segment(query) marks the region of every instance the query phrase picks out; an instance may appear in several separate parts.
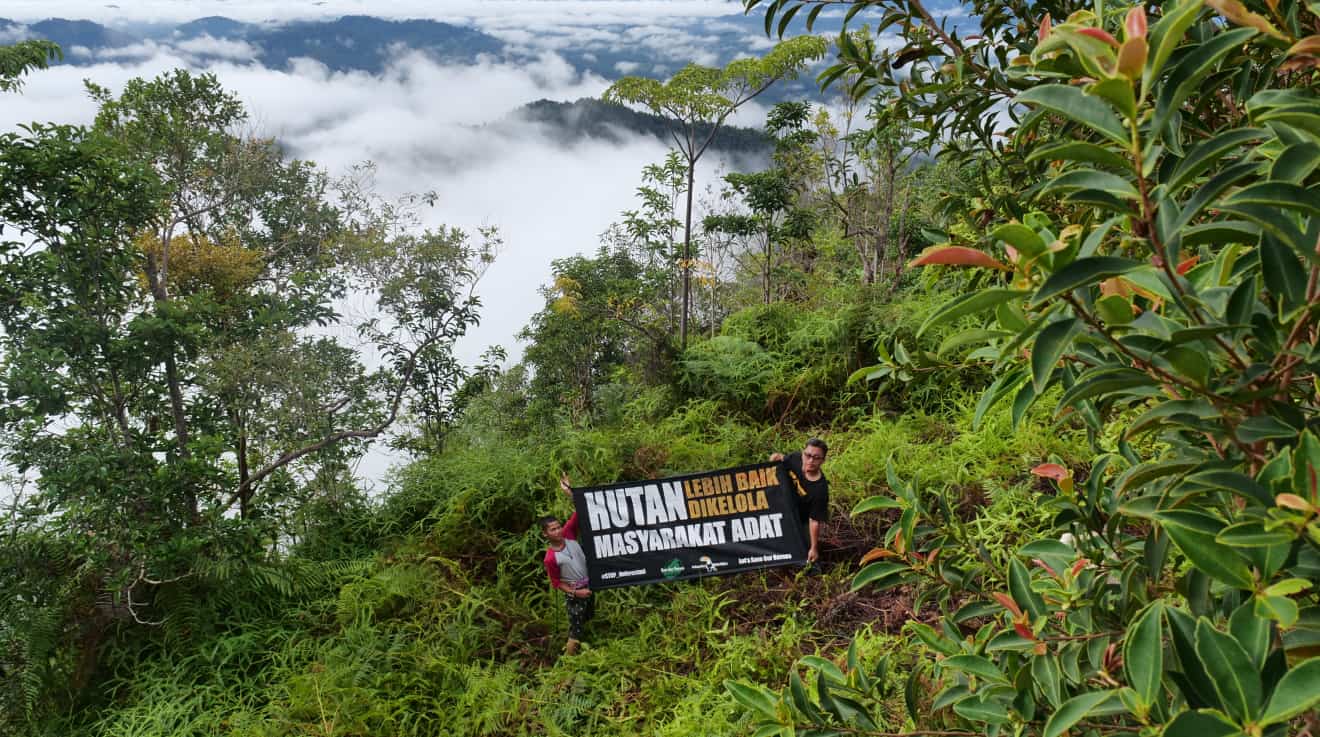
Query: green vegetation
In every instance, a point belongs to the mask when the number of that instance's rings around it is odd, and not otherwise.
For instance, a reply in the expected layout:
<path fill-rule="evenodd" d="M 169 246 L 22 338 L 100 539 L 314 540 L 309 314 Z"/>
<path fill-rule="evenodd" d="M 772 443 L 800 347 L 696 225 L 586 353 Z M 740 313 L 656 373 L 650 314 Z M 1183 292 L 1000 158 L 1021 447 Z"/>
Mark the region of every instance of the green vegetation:
<path fill-rule="evenodd" d="M 845 93 L 842 118 L 792 101 L 775 107 L 766 126 L 775 151 L 766 171 L 733 175 L 701 219 L 688 217 L 694 156 L 676 154 L 642 172 L 639 205 L 603 236 L 598 252 L 557 262 L 518 365 L 459 367 L 450 349 L 481 308 L 471 295 L 497 233 L 417 232 L 412 202 L 380 202 L 362 176 L 336 182 L 268 142 L 232 135 L 243 108 L 211 79 L 178 72 L 130 84 L 119 98 L 93 87 L 101 112 L 91 129 L 44 126 L 0 138 L 2 437 L 18 498 L 0 529 L 0 733 L 28 735 L 1028 735 L 1276 736 L 1320 733 L 1320 525 L 1317 324 L 1320 298 L 1320 103 L 1314 94 L 1320 20 L 1315 4 L 1176 1 L 1155 7 L 979 4 L 983 38 L 972 43 L 937 26 L 918 1 L 852 3 L 901 33 L 902 48 L 877 44 L 871 30 L 846 32 L 822 81 Z M 790 570 L 603 592 L 587 650 L 561 658 L 567 622 L 541 568 L 538 515 L 568 511 L 553 487 L 562 472 L 583 485 L 724 467 L 797 446 L 810 433 L 827 437 L 835 516 L 823 534 L 823 576 Z M 371 292 L 383 317 L 357 327 L 387 361 L 372 371 L 352 343 L 309 337 L 346 288 Z M 368 440 L 386 434 L 414 455 L 382 498 L 366 498 L 346 470 Z M 26 46 L 0 56 L 5 90 L 48 61 L 50 48 Z M 633 80 L 635 91 L 721 111 L 735 99 Z M 766 2 L 767 29 L 819 13 L 824 2 Z"/>

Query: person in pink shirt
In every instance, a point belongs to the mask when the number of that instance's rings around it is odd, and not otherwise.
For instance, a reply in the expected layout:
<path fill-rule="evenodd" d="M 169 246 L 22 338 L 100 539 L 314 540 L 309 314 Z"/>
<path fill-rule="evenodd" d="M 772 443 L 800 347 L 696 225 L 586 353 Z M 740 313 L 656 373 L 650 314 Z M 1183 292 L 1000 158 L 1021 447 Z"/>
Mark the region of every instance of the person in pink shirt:
<path fill-rule="evenodd" d="M 595 603 L 589 584 L 586 555 L 578 541 L 577 515 L 575 511 L 563 525 L 554 517 L 547 516 L 539 520 L 544 535 L 548 542 L 544 560 L 544 566 L 552 586 L 564 593 L 569 625 L 569 638 L 564 652 L 571 655 L 577 652 L 584 637 L 585 624 L 594 616 Z M 572 496 L 570 481 L 566 473 L 561 477 L 560 488 L 571 500 Z"/>

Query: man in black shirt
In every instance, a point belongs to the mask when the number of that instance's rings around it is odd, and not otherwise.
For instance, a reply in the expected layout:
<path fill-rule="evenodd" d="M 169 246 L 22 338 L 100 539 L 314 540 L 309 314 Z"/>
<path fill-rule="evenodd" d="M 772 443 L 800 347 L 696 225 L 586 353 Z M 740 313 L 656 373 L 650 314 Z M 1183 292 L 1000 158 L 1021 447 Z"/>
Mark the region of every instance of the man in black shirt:
<path fill-rule="evenodd" d="M 812 564 L 819 558 L 819 526 L 828 520 L 829 484 L 821 468 L 828 451 L 826 442 L 814 436 L 807 441 L 803 451 L 787 454 L 775 453 L 770 456 L 770 461 L 783 461 L 787 479 L 781 471 L 781 481 L 796 502 L 799 522 L 802 527 L 804 540 L 808 546 L 807 561 Z"/>

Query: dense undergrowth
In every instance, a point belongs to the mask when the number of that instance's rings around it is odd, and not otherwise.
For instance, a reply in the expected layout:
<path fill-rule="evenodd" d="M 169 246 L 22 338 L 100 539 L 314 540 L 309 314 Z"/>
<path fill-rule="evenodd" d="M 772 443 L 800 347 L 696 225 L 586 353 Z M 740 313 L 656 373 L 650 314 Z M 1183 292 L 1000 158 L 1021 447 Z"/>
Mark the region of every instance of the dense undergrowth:
<path fill-rule="evenodd" d="M 472 408 L 443 451 L 398 471 L 391 494 L 339 518 L 340 530 L 308 537 L 288 560 L 270 563 L 266 577 L 267 585 L 228 592 L 192 606 L 212 608 L 191 620 L 179 606 L 153 634 L 115 639 L 103 653 L 98 697 L 49 726 L 48 733 L 160 736 L 205 735 L 675 735 L 748 733 L 751 722 L 721 684 L 727 679 L 780 683 L 803 655 L 839 658 L 854 637 L 865 659 L 906 652 L 901 627 L 916 614 L 903 590 L 876 595 L 848 590 L 860 556 L 872 545 L 884 520 L 847 517 L 856 502 L 883 489 L 886 462 L 925 484 L 950 488 L 974 538 L 995 558 L 1047 528 L 1050 519 L 1033 504 L 1028 468 L 1048 458 L 1079 460 L 1085 436 L 1037 411 L 1025 429 L 1008 432 L 1008 408 L 993 410 L 971 430 L 978 386 L 958 386 L 905 394 L 928 402 L 876 408 L 874 395 L 846 382 L 849 369 L 826 343 L 845 339 L 821 327 L 852 318 L 855 334 L 894 334 L 890 316 L 903 315 L 898 332 L 920 319 L 898 302 L 876 310 L 871 320 L 779 304 L 735 314 L 724 331 L 764 353 L 776 382 L 758 388 L 760 405 L 729 396 L 704 397 L 692 387 L 615 387 L 627 400 L 608 410 L 609 420 L 526 437 L 491 423 L 501 398 L 493 392 Z M 549 491 L 559 471 L 587 484 L 755 462 L 773 449 L 793 448 L 810 428 L 772 421 L 782 410 L 768 396 L 812 380 L 848 399 L 834 424 L 813 427 L 830 440 L 834 519 L 825 530 L 824 576 L 806 576 L 796 569 L 604 592 L 585 653 L 560 658 L 567 627 L 559 596 L 548 587 L 538 558 L 544 546 L 531 521 L 547 511 L 566 515 L 566 504 Z M 718 350 L 718 338 L 689 352 L 700 360 Z M 913 305 L 936 302 L 915 291 Z"/>
<path fill-rule="evenodd" d="M 1320 374 L 1320 134 L 1317 130 L 1320 12 L 1315 3 L 1195 0 L 1136 6 L 993 3 L 978 11 L 984 36 L 957 40 L 914 3 L 854 0 L 854 9 L 880 9 L 907 46 L 896 55 L 867 31 L 845 32 L 822 82 L 871 110 L 856 132 L 806 103 L 781 103 L 768 114 L 772 166 L 731 177 L 700 225 L 699 261 L 691 258 L 693 170 L 675 155 L 643 172 L 639 207 L 604 234 L 597 254 L 555 261 L 520 364 L 460 367 L 450 350 L 481 307 L 472 290 L 499 239 L 488 231 L 479 247 L 457 229 L 416 234 L 415 200 L 385 204 L 354 180 L 336 183 L 267 142 L 233 136 L 242 108 L 214 79 L 180 72 L 130 84 L 121 99 L 93 87 L 101 111 L 94 129 L 42 127 L 0 138 L 0 223 L 40 238 L 47 251 L 0 241 L 11 297 L 2 301 L 5 455 L 39 488 L 4 524 L 0 609 L 0 731 L 31 735 L 749 735 L 817 734 L 1264 737 L 1320 732 L 1320 503 L 1316 376 Z M 735 466 L 797 447 L 811 434 L 828 440 L 832 504 L 818 576 L 794 568 L 602 592 L 585 652 L 561 656 L 568 628 L 560 596 L 546 584 L 537 516 L 569 512 L 555 480 L 594 484 Z M 369 285 L 400 329 L 357 326 L 390 363 L 369 372 L 354 347 L 306 336 L 348 286 Z M 769 73 L 754 59 L 721 70 L 687 67 L 669 85 L 637 83 L 696 115 Z M 399 420 L 391 439 L 414 456 L 377 499 L 355 488 L 349 462 Z M 180 240 L 169 271 L 170 208 L 219 192 L 214 218 Z M 0 51 L 0 92 L 53 51 L 28 42 Z M 782 30 L 811 0 L 745 1 Z M 115 187 L 70 185 L 70 170 Z"/>

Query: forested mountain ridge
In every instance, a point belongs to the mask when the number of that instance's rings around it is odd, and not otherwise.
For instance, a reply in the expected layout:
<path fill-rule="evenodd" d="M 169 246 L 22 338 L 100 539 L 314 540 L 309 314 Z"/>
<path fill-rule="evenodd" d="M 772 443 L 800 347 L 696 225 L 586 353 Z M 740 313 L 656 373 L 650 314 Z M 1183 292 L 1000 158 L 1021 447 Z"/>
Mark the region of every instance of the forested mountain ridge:
<path fill-rule="evenodd" d="M 1280 737 L 1320 733 L 1320 203 L 1320 8 L 1301 2 L 985 5 L 978 39 L 953 34 L 918 6 L 858 0 L 857 11 L 893 22 L 900 48 L 864 29 L 838 40 L 824 81 L 847 90 L 843 110 L 790 99 L 769 109 L 766 167 L 704 182 L 691 137 L 639 174 L 635 202 L 589 251 L 555 261 L 516 364 L 493 351 L 476 367 L 456 361 L 453 345 L 486 309 L 472 290 L 498 249 L 499 233 L 419 228 L 419 198 L 385 201 L 359 177 L 334 178 L 243 131 L 244 106 L 213 77 L 178 70 L 94 94 L 99 113 L 91 127 L 37 125 L 0 137 L 0 443 L 18 498 L 0 523 L 0 733 L 154 736 L 692 735 L 874 737 Z M 547 580 L 541 514 L 568 515 L 559 478 L 580 486 L 646 479 L 757 462 L 820 436 L 831 498 L 816 566 L 599 591 L 583 651 L 566 650 L 570 611 Z M 723 119 L 756 88 L 807 67 L 823 50 L 820 39 L 792 38 L 757 58 L 616 82 L 605 95 L 654 108 L 688 126 Z M 387 440 L 412 456 L 378 499 L 359 488 L 350 470 L 367 442 Z M 50 45 L 0 46 L 0 95 L 47 65 Z M 348 324 L 334 302 L 353 289 L 385 317 Z M 748 1 L 770 28 L 813 3 Z"/>
<path fill-rule="evenodd" d="M 762 33 L 759 22 L 741 15 L 691 19 L 675 24 L 673 29 L 648 27 L 641 18 L 636 25 L 613 21 L 576 37 L 569 29 L 546 36 L 544 47 L 534 42 L 509 43 L 476 27 L 426 19 L 397 19 L 350 14 L 339 18 L 262 23 L 244 22 L 220 16 L 210 16 L 178 24 L 142 24 L 115 28 L 92 21 L 54 18 L 28 23 L 0 17 L 0 34 L 47 39 L 60 45 L 66 53 L 62 63 L 85 65 L 104 60 L 128 60 L 148 57 L 157 50 L 185 48 L 189 57 L 283 69 L 291 58 L 307 58 L 321 63 L 334 72 L 360 71 L 379 75 L 404 50 L 416 51 L 441 64 L 472 64 L 482 60 L 520 64 L 535 64 L 543 49 L 558 52 L 576 71 L 613 80 L 628 70 L 674 70 L 687 61 L 671 57 L 657 39 L 674 35 L 676 41 L 687 35 L 705 45 L 710 63 L 723 64 L 738 56 L 755 53 Z M 207 39 L 247 44 L 247 54 L 235 49 L 208 48 Z M 814 88 L 795 85 L 796 92 L 810 95 Z"/>
<path fill-rule="evenodd" d="M 424 53 L 439 63 L 472 64 L 483 55 L 498 55 L 505 50 L 504 42 L 472 28 L 428 20 L 393 20 L 357 15 L 322 21 L 294 21 L 277 24 L 253 24 L 212 16 L 166 28 L 112 29 L 87 20 L 50 19 L 29 24 L 0 18 L 0 28 L 24 29 L 27 34 L 55 42 L 65 50 L 65 64 L 90 64 L 107 54 L 120 58 L 125 54 L 148 55 L 151 49 L 136 46 L 148 42 L 171 44 L 207 37 L 250 44 L 254 57 L 236 58 L 227 52 L 210 52 L 199 48 L 195 53 L 202 59 L 219 57 L 242 63 L 259 63 L 279 70 L 292 58 L 311 58 L 336 71 L 358 70 L 379 75 L 396 56 L 398 48 L 409 48 Z"/>
<path fill-rule="evenodd" d="M 635 110 L 623 105 L 607 103 L 595 98 L 582 98 L 572 102 L 565 102 L 542 99 L 529 103 L 514 111 L 510 116 L 519 121 L 538 123 L 547 127 L 555 141 L 567 145 L 589 139 L 620 143 L 638 133 L 658 139 L 668 145 L 672 145 L 671 131 L 672 123 L 659 115 Z M 763 130 L 725 125 L 713 140 L 712 149 L 732 154 L 744 155 L 764 162 L 769 156 L 773 146 L 772 140 Z M 710 125 L 698 128 L 698 135 L 704 139 L 710 132 Z"/>

